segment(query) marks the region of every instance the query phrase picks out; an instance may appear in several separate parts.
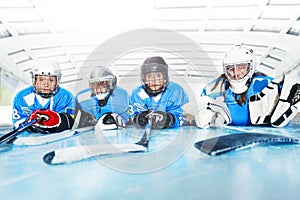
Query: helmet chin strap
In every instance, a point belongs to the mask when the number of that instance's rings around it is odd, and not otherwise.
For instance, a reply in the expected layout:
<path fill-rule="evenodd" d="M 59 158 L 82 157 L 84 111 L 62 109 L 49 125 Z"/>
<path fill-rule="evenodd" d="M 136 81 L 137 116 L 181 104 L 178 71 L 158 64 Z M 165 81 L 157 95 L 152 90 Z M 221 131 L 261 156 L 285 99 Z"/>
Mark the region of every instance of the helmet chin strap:
<path fill-rule="evenodd" d="M 109 98 L 113 91 L 114 90 L 110 90 L 102 94 L 92 94 L 92 96 L 95 96 L 98 100 L 98 105 L 101 107 L 105 106 L 107 103 Z"/>
<path fill-rule="evenodd" d="M 108 90 L 107 92 L 98 94 L 95 95 L 98 100 L 104 100 L 107 96 L 107 94 L 108 96 L 110 92 Z"/>
<path fill-rule="evenodd" d="M 241 94 L 243 93 L 249 88 L 250 78 L 246 81 L 236 82 L 233 83 L 229 81 L 230 83 L 230 88 L 232 91 L 233 92 L 236 94 Z"/>
<path fill-rule="evenodd" d="M 166 88 L 166 84 L 163 85 L 160 89 L 156 90 L 154 90 L 154 91 L 150 89 L 150 87 L 146 84 L 144 84 L 143 87 L 146 93 L 151 96 L 155 96 L 154 97 L 161 93 L 165 91 Z"/>
<path fill-rule="evenodd" d="M 57 93 L 58 89 L 58 85 L 55 90 L 52 92 L 45 93 L 41 92 L 40 92 L 34 87 L 36 94 L 44 98 L 49 98 L 53 96 Z"/>
<path fill-rule="evenodd" d="M 35 75 L 32 79 L 33 86 L 35 93 L 44 98 L 49 98 L 53 96 L 58 92 L 59 88 L 59 79 L 60 78 L 56 77 L 57 82 L 56 86 L 52 92 L 40 92 L 36 85 L 36 82 L 35 77 L 36 79 Z"/>
<path fill-rule="evenodd" d="M 45 93 L 37 92 L 37 94 L 44 98 L 49 98 L 53 96 L 55 94 L 51 93 Z"/>

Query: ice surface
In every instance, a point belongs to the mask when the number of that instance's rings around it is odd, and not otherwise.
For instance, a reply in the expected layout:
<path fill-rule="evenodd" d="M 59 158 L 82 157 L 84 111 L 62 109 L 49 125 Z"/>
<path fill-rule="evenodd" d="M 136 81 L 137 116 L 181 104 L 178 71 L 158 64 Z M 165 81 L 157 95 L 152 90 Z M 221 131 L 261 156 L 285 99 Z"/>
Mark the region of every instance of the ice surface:
<path fill-rule="evenodd" d="M 42 159 L 45 154 L 58 148 L 97 143 L 136 143 L 143 134 L 143 129 L 138 129 L 131 127 L 126 130 L 110 131 L 99 133 L 88 132 L 75 137 L 41 146 L 29 146 L 25 147 L 11 146 L 0 153 L 0 189 L 1 199 L 50 199 L 168 199 L 294 199 L 298 198 L 300 182 L 300 145 L 264 146 L 258 146 L 214 157 L 207 156 L 196 149 L 193 145 L 196 141 L 225 134 L 232 134 L 244 131 L 278 134 L 300 138 L 300 119 L 296 119 L 286 128 L 235 127 L 239 129 L 218 129 L 204 130 L 193 127 L 185 127 L 160 131 L 153 131 L 150 140 L 148 152 L 135 154 L 115 156 L 107 156 L 89 159 L 81 162 L 57 166 L 51 166 L 44 163 Z M 0 133 L 4 134 L 8 131 L 1 129 Z"/>

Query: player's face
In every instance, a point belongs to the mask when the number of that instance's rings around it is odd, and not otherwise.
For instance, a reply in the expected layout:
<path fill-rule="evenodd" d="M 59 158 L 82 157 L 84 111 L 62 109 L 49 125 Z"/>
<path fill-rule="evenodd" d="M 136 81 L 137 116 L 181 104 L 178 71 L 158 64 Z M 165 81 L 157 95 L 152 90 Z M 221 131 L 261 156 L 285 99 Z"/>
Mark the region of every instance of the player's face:
<path fill-rule="evenodd" d="M 96 94 L 102 94 L 108 91 L 109 89 L 109 81 L 100 81 L 96 82 L 93 82 L 89 84 L 90 87 L 92 91 Z"/>
<path fill-rule="evenodd" d="M 230 65 L 226 66 L 226 69 L 227 73 L 232 80 L 237 80 L 241 79 L 246 76 L 249 70 L 249 64 L 247 63 L 239 63 L 241 64 Z"/>
<path fill-rule="evenodd" d="M 35 81 L 34 86 L 36 89 L 38 91 L 42 93 L 53 93 L 55 90 L 57 86 L 57 78 L 56 76 L 40 75 L 36 75 L 35 77 Z"/>
<path fill-rule="evenodd" d="M 162 73 L 163 72 L 155 72 L 147 74 L 145 78 L 145 82 L 152 91 L 155 91 L 160 89 L 166 82 L 166 81 Z"/>

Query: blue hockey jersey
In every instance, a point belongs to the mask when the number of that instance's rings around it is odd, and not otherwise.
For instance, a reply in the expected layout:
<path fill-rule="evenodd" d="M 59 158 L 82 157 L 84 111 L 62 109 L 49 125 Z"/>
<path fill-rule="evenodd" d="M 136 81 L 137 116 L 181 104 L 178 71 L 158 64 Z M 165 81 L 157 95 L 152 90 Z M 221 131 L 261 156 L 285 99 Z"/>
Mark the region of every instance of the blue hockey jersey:
<path fill-rule="evenodd" d="M 13 109 L 12 120 L 15 127 L 18 127 L 20 123 L 24 122 L 30 115 L 34 111 L 38 109 L 49 109 L 54 111 L 58 113 L 65 113 L 70 114 L 74 118 L 75 106 L 75 101 L 74 97 L 71 92 L 63 88 L 59 87 L 57 93 L 53 96 L 49 98 L 43 98 L 35 93 L 33 86 L 30 86 L 17 93 L 13 101 Z"/>
<path fill-rule="evenodd" d="M 224 93 L 224 85 L 221 93 L 219 88 L 220 87 L 218 87 L 212 91 L 211 89 L 214 85 L 216 81 L 216 80 L 206 86 L 203 90 L 201 96 L 207 95 L 213 98 L 217 98 L 221 96 L 225 96 L 225 102 L 230 112 L 232 120 L 232 125 L 251 125 L 249 108 L 248 104 L 248 100 L 251 96 L 259 93 L 270 83 L 273 78 L 272 78 L 268 76 L 254 76 L 249 86 L 246 96 L 246 103 L 241 105 L 237 104 L 236 97 L 238 100 L 239 96 L 239 95 L 234 94 L 230 88 L 228 88 Z"/>
<path fill-rule="evenodd" d="M 145 91 L 142 86 L 140 86 L 133 90 L 132 94 L 130 98 L 130 110 L 131 118 L 133 119 L 135 115 L 147 110 L 156 111 L 160 111 L 167 112 L 173 114 L 175 118 L 175 122 L 173 127 L 178 127 L 186 123 L 186 116 L 182 108 L 184 104 L 188 103 L 189 99 L 188 96 L 182 87 L 178 84 L 170 81 L 164 92 L 154 97 L 148 95 Z"/>
<path fill-rule="evenodd" d="M 91 96 L 91 92 L 90 88 L 88 88 L 79 92 L 75 97 L 78 102 L 83 110 L 93 115 L 96 119 L 97 121 L 104 114 L 110 112 L 112 112 L 120 115 L 125 123 L 128 121 L 129 117 L 129 113 L 127 112 L 129 107 L 129 96 L 126 90 L 118 86 L 117 85 L 108 99 L 106 105 L 102 106 L 98 105 L 98 100 L 95 96 Z"/>

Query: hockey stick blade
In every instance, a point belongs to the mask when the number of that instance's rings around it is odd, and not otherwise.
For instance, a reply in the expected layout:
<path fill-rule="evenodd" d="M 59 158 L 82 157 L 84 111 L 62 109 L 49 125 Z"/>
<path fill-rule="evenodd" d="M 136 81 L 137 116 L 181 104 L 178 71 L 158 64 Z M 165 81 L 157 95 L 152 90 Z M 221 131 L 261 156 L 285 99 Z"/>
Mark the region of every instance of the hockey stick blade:
<path fill-rule="evenodd" d="M 96 145 L 88 145 L 65 148 L 58 149 L 45 154 L 43 158 L 44 162 L 50 165 L 54 165 L 70 163 L 75 162 L 94 157 L 98 156 L 111 155 L 115 155 L 127 153 L 131 153 L 144 152 L 148 149 L 141 145 L 133 144 L 98 144 Z"/>
<path fill-rule="evenodd" d="M 279 135 L 272 134 L 252 133 L 240 133 L 236 134 L 226 135 L 222 136 L 208 139 L 201 141 L 196 142 L 194 145 L 197 149 L 206 154 L 214 156 L 214 155 L 218 155 L 226 153 L 235 150 L 241 149 L 248 148 L 255 145 L 262 144 L 270 144 L 274 145 L 285 144 L 298 144 L 300 143 L 298 139 L 293 138 Z"/>
<path fill-rule="evenodd" d="M 42 145 L 57 141 L 68 138 L 72 136 L 80 134 L 78 133 L 80 132 L 69 130 L 64 131 L 59 133 L 54 133 L 46 135 L 38 136 L 22 137 L 16 138 L 13 142 L 14 145 L 19 146 L 31 146 Z"/>
<path fill-rule="evenodd" d="M 90 127 L 78 128 L 80 129 L 72 130 L 66 130 L 62 132 L 56 133 L 52 133 L 47 135 L 37 136 L 32 136 L 22 137 L 16 138 L 13 142 L 14 145 L 19 146 L 32 146 L 43 145 L 54 142 L 69 138 L 73 136 L 76 136 L 83 132 L 85 132 L 93 129 L 93 127 L 91 125 Z"/>
<path fill-rule="evenodd" d="M 58 149 L 45 154 L 43 158 L 44 162 L 50 165 L 55 165 L 75 162 L 90 158 L 92 157 L 108 155 L 115 155 L 129 153 L 133 153 L 144 152 L 148 151 L 148 146 L 151 129 L 151 118 L 146 125 L 144 133 L 141 139 L 137 142 L 133 144 L 106 144 L 88 145 L 65 148 Z"/>

